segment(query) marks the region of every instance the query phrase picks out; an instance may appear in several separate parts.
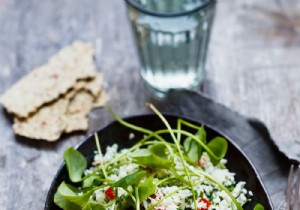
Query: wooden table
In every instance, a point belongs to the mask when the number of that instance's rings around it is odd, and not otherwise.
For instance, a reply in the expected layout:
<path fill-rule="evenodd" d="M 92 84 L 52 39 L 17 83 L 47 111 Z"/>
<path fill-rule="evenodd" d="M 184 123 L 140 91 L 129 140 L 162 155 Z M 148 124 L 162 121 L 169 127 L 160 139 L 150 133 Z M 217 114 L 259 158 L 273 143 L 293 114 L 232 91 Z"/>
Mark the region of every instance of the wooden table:
<path fill-rule="evenodd" d="M 248 2 L 236 0 L 223 0 L 218 2 L 214 28 L 212 33 L 209 56 L 207 64 L 207 74 L 204 91 L 214 99 L 245 115 L 260 119 L 267 124 L 271 131 L 272 136 L 283 141 L 295 143 L 295 147 L 299 146 L 300 128 L 300 59 L 300 17 L 296 15 L 300 10 L 300 3 L 295 0 L 282 1 L 276 0 L 253 0 Z M 42 1 L 34 0 L 23 1 L 11 0 L 0 0 L 0 94 L 33 68 L 46 62 L 48 57 L 53 54 L 59 49 L 77 39 L 92 42 L 96 48 L 96 61 L 100 71 L 104 72 L 105 82 L 105 87 L 111 98 L 111 104 L 120 117 L 148 112 L 144 104 L 147 100 L 139 74 L 138 60 L 135 52 L 123 0 L 97 1 L 67 0 Z M 40 141 L 33 141 L 15 136 L 11 130 L 12 118 L 2 109 L 0 116 L 0 208 L 5 210 L 24 209 L 43 209 L 45 198 L 52 179 L 61 162 L 64 149 L 81 141 L 85 134 L 78 134 L 63 136 L 61 140 L 56 143 L 51 143 Z M 90 117 L 90 132 L 113 120 L 105 109 L 94 110 Z"/>

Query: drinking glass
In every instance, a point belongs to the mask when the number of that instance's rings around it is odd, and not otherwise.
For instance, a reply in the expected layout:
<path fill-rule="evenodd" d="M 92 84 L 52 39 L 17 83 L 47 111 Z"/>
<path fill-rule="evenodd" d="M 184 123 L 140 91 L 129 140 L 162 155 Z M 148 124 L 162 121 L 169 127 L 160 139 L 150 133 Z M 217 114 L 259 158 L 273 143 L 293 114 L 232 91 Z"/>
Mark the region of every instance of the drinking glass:
<path fill-rule="evenodd" d="M 141 75 L 146 85 L 157 95 L 163 95 L 170 89 L 196 89 L 201 85 L 204 75 L 204 68 L 207 52 L 208 43 L 214 15 L 216 2 L 215 0 L 126 0 L 130 20 L 134 34 L 138 54 L 141 66 Z"/>

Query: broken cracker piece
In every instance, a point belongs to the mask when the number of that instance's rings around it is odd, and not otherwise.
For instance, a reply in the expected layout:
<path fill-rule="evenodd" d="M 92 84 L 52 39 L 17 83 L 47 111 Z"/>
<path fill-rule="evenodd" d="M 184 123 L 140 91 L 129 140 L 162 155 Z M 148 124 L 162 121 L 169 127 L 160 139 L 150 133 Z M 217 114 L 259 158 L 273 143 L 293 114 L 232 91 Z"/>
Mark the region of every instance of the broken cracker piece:
<path fill-rule="evenodd" d="M 73 131 L 80 131 L 87 130 L 88 128 L 88 115 L 93 108 L 94 101 L 94 97 L 93 96 L 89 91 L 82 89 L 81 88 L 74 96 L 70 101 L 69 105 L 66 112 L 67 126 L 65 130 L 66 133 L 69 133 Z"/>
<path fill-rule="evenodd" d="M 90 44 L 88 44 L 81 42 L 74 42 L 74 44 L 63 49 L 51 58 L 47 64 L 34 69 L 20 80 L 7 91 L 3 95 L 0 100 L 7 110 L 20 118 L 26 118 L 31 113 L 35 112 L 39 107 L 56 99 L 62 94 L 66 93 L 70 88 L 74 86 L 79 79 L 83 79 L 95 77 L 96 73 L 96 67 L 93 62 L 93 50 Z"/>
<path fill-rule="evenodd" d="M 109 96 L 107 94 L 103 89 L 100 94 L 96 97 L 93 104 L 93 108 L 97 108 L 105 106 L 109 100 Z"/>
<path fill-rule="evenodd" d="M 61 98 L 56 101 L 42 107 L 38 111 L 28 118 L 23 119 L 15 118 L 13 128 L 16 134 L 27 137 L 33 139 L 41 139 L 50 141 L 54 141 L 58 139 L 67 126 L 67 121 L 65 115 L 66 110 L 68 106 L 68 100 L 64 98 Z"/>
<path fill-rule="evenodd" d="M 72 89 L 67 93 L 57 100 L 42 107 L 25 119 L 15 118 L 15 122 L 13 126 L 14 131 L 19 135 L 34 139 L 52 141 L 58 140 L 62 133 L 69 133 L 75 131 L 86 131 L 88 128 L 88 115 L 92 109 L 96 107 L 103 106 L 103 102 L 99 103 L 101 101 L 106 101 L 104 97 L 105 97 L 104 91 L 103 89 L 96 99 L 95 98 L 90 91 L 83 89 L 76 90 Z M 98 104 L 94 105 L 96 101 Z M 103 97 L 103 100 L 100 99 Z"/>
<path fill-rule="evenodd" d="M 87 116 L 93 107 L 93 103 L 94 99 L 92 95 L 88 92 L 84 90 L 80 90 L 70 101 L 69 105 L 67 109 L 67 114 L 81 113 L 83 116 Z"/>
<path fill-rule="evenodd" d="M 67 127 L 65 130 L 66 134 L 75 131 L 86 131 L 88 128 L 88 115 L 93 108 L 101 107 L 104 106 L 108 99 L 108 97 L 103 89 L 101 91 L 95 99 L 88 90 L 80 90 L 74 97 L 70 102 L 67 111 L 66 115 L 67 123 Z"/>
<path fill-rule="evenodd" d="M 94 97 L 96 97 L 100 94 L 102 87 L 103 80 L 103 76 L 101 73 L 97 72 L 96 76 L 90 79 L 86 79 L 77 81 L 73 88 L 74 91 L 83 90 L 89 91 Z"/>
<path fill-rule="evenodd" d="M 102 89 L 103 79 L 103 75 L 101 73 L 97 73 L 93 80 L 91 82 L 87 83 L 87 85 L 82 88 L 86 90 L 88 91 L 95 97 L 99 95 Z"/>
<path fill-rule="evenodd" d="M 33 70 L 18 82 L 0 98 L 0 100 L 8 111 L 15 114 L 13 128 L 16 134 L 34 139 L 41 139 L 51 141 L 58 140 L 61 134 L 76 131 L 88 130 L 88 115 L 93 108 L 103 106 L 107 99 L 103 89 L 102 88 L 103 78 L 102 74 L 96 71 L 96 67 L 94 63 L 94 52 L 91 45 L 83 42 L 75 42 L 71 45 L 64 48 L 50 58 L 48 63 Z"/>
<path fill-rule="evenodd" d="M 68 133 L 75 131 L 86 131 L 88 128 L 88 120 L 87 116 L 83 116 L 81 113 L 77 113 L 75 114 L 71 114 L 66 116 L 67 128 L 66 126 L 65 132 Z"/>

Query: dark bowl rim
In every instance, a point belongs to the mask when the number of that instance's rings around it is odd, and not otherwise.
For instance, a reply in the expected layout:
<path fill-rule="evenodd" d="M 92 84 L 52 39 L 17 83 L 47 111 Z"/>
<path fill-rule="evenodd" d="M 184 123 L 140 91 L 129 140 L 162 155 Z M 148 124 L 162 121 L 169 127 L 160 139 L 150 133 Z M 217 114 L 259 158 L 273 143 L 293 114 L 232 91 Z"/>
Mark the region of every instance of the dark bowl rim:
<path fill-rule="evenodd" d="M 162 12 L 157 12 L 152 10 L 146 9 L 136 2 L 137 1 L 131 0 L 125 0 L 126 3 L 131 6 L 137 10 L 149 15 L 159 17 L 167 17 L 171 18 L 172 17 L 176 17 L 188 15 L 192 14 L 198 11 L 216 3 L 216 0 L 207 0 L 202 4 L 190 10 L 179 12 L 170 12 L 166 13 Z"/>
<path fill-rule="evenodd" d="M 273 205 L 271 201 L 270 196 L 261 178 L 260 174 L 257 170 L 253 163 L 241 148 L 230 137 L 209 124 L 205 123 L 201 120 L 192 118 L 193 117 L 187 117 L 176 114 L 172 114 L 167 112 L 162 112 L 163 116 L 168 117 L 182 118 L 183 119 L 201 124 L 202 124 L 209 129 L 221 135 L 222 136 L 234 146 L 242 155 L 248 162 L 252 169 L 254 170 L 256 177 L 259 181 L 266 195 L 268 203 L 269 203 L 272 209 L 274 209 Z M 113 120 L 109 122 L 92 133 L 84 137 L 82 141 L 81 141 L 74 147 L 77 151 L 79 147 L 80 147 L 93 136 L 94 133 L 99 132 L 103 130 L 108 127 L 114 123 L 118 122 L 117 121 L 113 119 Z M 58 177 L 62 170 L 65 166 L 65 161 L 63 161 L 60 165 L 52 181 L 48 190 L 45 202 L 45 206 L 44 209 L 47 210 L 47 204 L 50 196 L 50 192 L 52 188 L 53 188 Z M 137 118 L 152 117 L 158 115 L 151 113 L 146 113 L 148 114 L 143 114 L 133 115 L 125 117 L 122 118 L 122 120 L 126 121 Z"/>

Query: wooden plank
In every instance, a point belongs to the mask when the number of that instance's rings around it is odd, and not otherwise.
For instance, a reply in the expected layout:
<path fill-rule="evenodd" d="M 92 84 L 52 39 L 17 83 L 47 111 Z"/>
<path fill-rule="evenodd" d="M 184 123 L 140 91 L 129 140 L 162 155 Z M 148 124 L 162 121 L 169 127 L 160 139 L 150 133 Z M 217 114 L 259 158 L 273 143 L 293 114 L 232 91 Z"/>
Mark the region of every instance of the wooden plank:
<path fill-rule="evenodd" d="M 248 3 L 236 2 L 230 5 L 227 1 L 219 2 L 219 5 L 212 38 L 210 56 L 207 69 L 208 78 L 210 87 L 207 88 L 208 93 L 212 95 L 218 101 L 247 116 L 257 118 L 266 123 L 270 130 L 275 141 L 282 151 L 288 154 L 294 159 L 300 160 L 300 132 L 298 128 L 300 125 L 299 116 L 300 118 L 300 101 L 299 97 L 300 93 L 300 58 L 299 60 L 300 51 L 299 24 L 292 23 L 283 15 L 281 10 L 273 1 L 269 0 L 264 3 L 256 1 Z M 290 1 L 292 7 L 299 7 L 300 3 L 295 1 Z M 227 18 L 217 18 L 222 16 Z"/>

